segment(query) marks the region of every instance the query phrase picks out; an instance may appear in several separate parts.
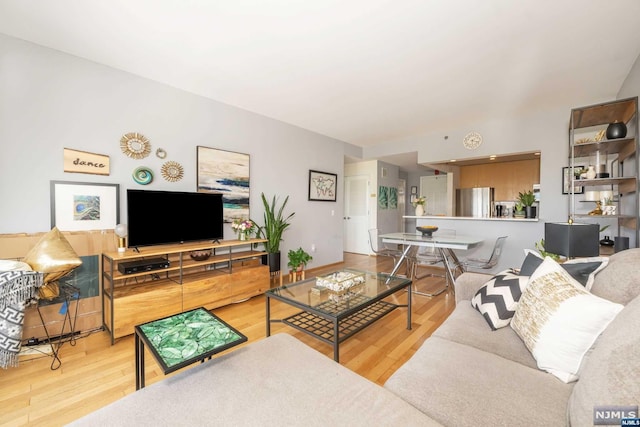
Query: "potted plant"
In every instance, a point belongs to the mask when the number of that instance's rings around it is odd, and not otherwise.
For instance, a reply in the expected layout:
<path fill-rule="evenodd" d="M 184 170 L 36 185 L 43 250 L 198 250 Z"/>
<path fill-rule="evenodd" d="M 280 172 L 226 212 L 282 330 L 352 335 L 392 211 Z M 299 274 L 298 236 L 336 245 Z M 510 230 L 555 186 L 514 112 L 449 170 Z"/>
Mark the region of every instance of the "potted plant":
<path fill-rule="evenodd" d="M 524 218 L 525 216 L 524 205 L 519 201 L 518 200 L 515 204 L 514 209 L 514 217 L 519 218 Z"/>
<path fill-rule="evenodd" d="M 290 224 L 290 220 L 296 213 L 292 213 L 285 217 L 283 213 L 285 207 L 288 201 L 288 195 L 284 200 L 281 206 L 276 205 L 277 199 L 275 195 L 269 204 L 263 192 L 261 196 L 264 207 L 264 226 L 257 226 L 257 237 L 262 238 L 267 240 L 264 244 L 265 251 L 268 253 L 267 260 L 270 270 L 272 274 L 280 271 L 280 243 L 282 240 L 282 234 Z"/>
<path fill-rule="evenodd" d="M 426 199 L 424 196 L 420 196 L 412 202 L 413 207 L 414 205 L 415 211 L 415 216 L 423 216 L 425 211 L 424 212 L 424 207 L 426 203 Z"/>
<path fill-rule="evenodd" d="M 251 237 L 251 233 L 253 233 L 255 229 L 255 224 L 251 219 L 247 219 L 235 218 L 232 224 L 232 228 L 238 235 L 238 240 L 249 240 Z"/>
<path fill-rule="evenodd" d="M 518 201 L 524 206 L 525 212 L 525 218 L 536 218 L 536 209 L 533 205 L 535 202 L 535 196 L 531 190 L 526 192 L 519 192 L 518 197 Z"/>
<path fill-rule="evenodd" d="M 557 254 L 552 253 L 545 251 L 544 245 L 545 243 L 544 239 L 541 239 L 539 242 L 535 242 L 535 247 L 541 255 L 542 257 L 546 257 L 548 256 L 555 260 L 555 261 L 559 261 L 561 257 Z"/>
<path fill-rule="evenodd" d="M 288 250 L 288 267 L 290 267 L 290 274 L 292 277 L 292 281 L 298 280 L 298 277 L 303 270 L 307 263 L 313 259 L 301 246 L 297 250 Z M 305 275 L 301 275 L 302 280 Z"/>

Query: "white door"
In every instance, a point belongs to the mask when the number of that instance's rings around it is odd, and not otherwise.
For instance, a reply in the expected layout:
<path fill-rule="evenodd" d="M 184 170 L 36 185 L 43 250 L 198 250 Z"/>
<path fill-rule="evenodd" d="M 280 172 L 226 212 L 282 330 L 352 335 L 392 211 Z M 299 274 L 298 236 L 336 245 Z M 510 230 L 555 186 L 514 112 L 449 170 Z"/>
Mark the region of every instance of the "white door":
<path fill-rule="evenodd" d="M 424 176 L 420 177 L 420 195 L 426 197 L 425 213 L 428 215 L 447 215 L 448 198 L 447 195 L 447 174 L 439 174 L 441 175 L 429 176 Z"/>
<path fill-rule="evenodd" d="M 368 241 L 368 225 L 369 219 L 368 210 L 368 176 L 364 175 L 345 177 L 344 183 L 344 214 L 343 218 L 344 230 L 344 251 L 353 253 L 364 254 L 369 254 L 370 252 Z"/>

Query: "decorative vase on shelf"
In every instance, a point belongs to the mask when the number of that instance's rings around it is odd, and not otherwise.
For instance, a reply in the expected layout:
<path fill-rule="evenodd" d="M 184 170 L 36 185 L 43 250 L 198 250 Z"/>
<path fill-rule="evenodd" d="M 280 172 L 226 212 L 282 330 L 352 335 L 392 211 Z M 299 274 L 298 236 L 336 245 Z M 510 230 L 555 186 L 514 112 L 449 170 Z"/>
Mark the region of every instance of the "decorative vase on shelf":
<path fill-rule="evenodd" d="M 615 139 L 624 138 L 627 133 L 627 128 L 625 123 L 616 121 L 613 123 L 609 124 L 606 130 L 606 135 L 607 139 Z"/>
<path fill-rule="evenodd" d="M 239 235 L 239 240 L 244 241 L 244 240 L 248 240 L 248 236 L 247 235 L 245 232 L 240 232 Z"/>
<path fill-rule="evenodd" d="M 593 179 L 596 177 L 596 173 L 595 168 L 593 165 L 589 165 L 586 174 L 586 178 L 589 179 Z"/>
<path fill-rule="evenodd" d="M 416 205 L 415 210 L 415 216 L 424 216 L 424 209 L 423 205 L 422 205 L 418 204 L 420 205 Z"/>

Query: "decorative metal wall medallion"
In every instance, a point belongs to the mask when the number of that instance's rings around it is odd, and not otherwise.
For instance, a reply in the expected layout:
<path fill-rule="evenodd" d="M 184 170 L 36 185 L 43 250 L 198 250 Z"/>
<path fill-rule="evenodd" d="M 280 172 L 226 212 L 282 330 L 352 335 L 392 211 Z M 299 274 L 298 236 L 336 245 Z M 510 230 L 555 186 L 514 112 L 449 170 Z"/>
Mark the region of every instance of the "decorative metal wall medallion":
<path fill-rule="evenodd" d="M 153 180 L 153 173 L 148 167 L 139 167 L 134 170 L 133 174 L 133 178 L 135 182 L 141 185 L 146 185 L 150 184 Z"/>
<path fill-rule="evenodd" d="M 463 142 L 464 147 L 470 150 L 476 149 L 477 148 L 481 145 L 482 141 L 482 136 L 477 132 L 470 132 L 464 137 Z"/>
<path fill-rule="evenodd" d="M 142 134 L 135 132 L 124 134 L 120 141 L 120 145 L 123 153 L 129 157 L 136 159 L 141 159 L 146 157 L 150 154 L 151 148 L 150 141 Z"/>
<path fill-rule="evenodd" d="M 164 149 L 160 148 L 159 147 L 156 151 L 156 156 L 161 159 L 162 159 L 166 158 L 167 154 L 167 153 Z"/>
<path fill-rule="evenodd" d="M 163 164 L 161 168 L 161 173 L 164 179 L 170 182 L 178 181 L 182 179 L 184 171 L 182 166 L 178 162 L 172 161 L 168 161 Z"/>

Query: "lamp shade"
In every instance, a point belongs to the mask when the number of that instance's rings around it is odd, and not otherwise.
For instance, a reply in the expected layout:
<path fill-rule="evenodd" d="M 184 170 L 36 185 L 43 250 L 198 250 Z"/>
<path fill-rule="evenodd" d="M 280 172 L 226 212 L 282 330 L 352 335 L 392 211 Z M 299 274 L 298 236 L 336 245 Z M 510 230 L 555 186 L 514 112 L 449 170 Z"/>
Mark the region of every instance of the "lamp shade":
<path fill-rule="evenodd" d="M 599 201 L 601 200 L 601 196 L 600 191 L 585 191 L 584 194 L 584 200 L 586 201 L 590 201 L 594 202 Z"/>
<path fill-rule="evenodd" d="M 545 223 L 545 241 L 544 245 L 545 251 L 564 256 L 568 258 L 599 256 L 599 224 L 563 223 Z"/>
<path fill-rule="evenodd" d="M 115 234 L 120 237 L 123 238 L 127 236 L 128 232 L 128 228 L 126 224 L 122 224 L 121 222 L 121 224 L 117 224 L 114 230 Z"/>

